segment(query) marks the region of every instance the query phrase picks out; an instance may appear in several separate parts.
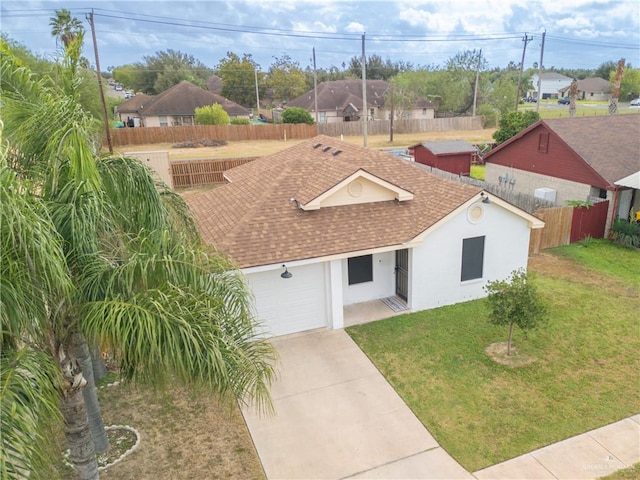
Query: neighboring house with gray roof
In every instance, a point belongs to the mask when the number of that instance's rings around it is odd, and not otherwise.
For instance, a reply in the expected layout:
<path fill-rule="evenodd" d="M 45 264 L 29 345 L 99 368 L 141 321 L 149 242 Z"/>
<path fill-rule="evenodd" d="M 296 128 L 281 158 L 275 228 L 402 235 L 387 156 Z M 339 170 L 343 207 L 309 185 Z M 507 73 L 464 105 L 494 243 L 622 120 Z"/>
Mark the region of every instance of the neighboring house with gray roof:
<path fill-rule="evenodd" d="M 318 136 L 231 170 L 225 174 L 228 184 L 186 198 L 204 241 L 232 258 L 243 273 L 254 297 L 257 315 L 271 334 L 282 335 L 321 327 L 340 328 L 350 323 L 344 309 L 357 309 L 360 304 L 384 299 L 410 311 L 417 311 L 465 301 L 485 296 L 483 286 L 490 280 L 505 279 L 514 269 L 527 267 L 530 229 L 543 227 L 543 222 L 481 189 L 444 179 L 430 173 L 413 163 L 382 152 L 340 141 L 328 136 Z"/>
<path fill-rule="evenodd" d="M 555 72 L 545 72 L 539 76 L 537 73 L 532 76 L 532 82 L 533 90 L 527 95 L 539 99 L 558 98 L 560 90 L 564 88 L 569 87 L 573 80 L 572 78 Z M 538 91 L 538 78 L 541 78 L 540 93 Z"/>
<path fill-rule="evenodd" d="M 608 100 L 611 98 L 612 88 L 610 82 L 599 77 L 594 77 L 577 81 L 577 100 Z M 561 89 L 559 92 L 559 97 L 565 97 L 569 96 L 569 92 L 570 86 Z"/>
<path fill-rule="evenodd" d="M 140 118 L 140 125 L 146 127 L 195 125 L 195 109 L 219 103 L 231 118 L 249 118 L 249 110 L 221 96 L 203 89 L 185 80 L 184 80 L 156 96 L 140 95 L 135 95 L 128 101 L 118 106 L 117 111 L 121 119 L 131 114 L 132 118 Z"/>
<path fill-rule="evenodd" d="M 386 120 L 390 118 L 391 106 L 385 103 L 385 98 L 390 91 L 391 85 L 384 80 L 366 80 L 366 93 L 367 97 L 366 106 L 363 100 L 362 80 L 339 80 L 320 83 L 317 87 L 288 102 L 286 107 L 298 107 L 309 111 L 315 119 L 315 99 L 317 90 L 318 118 L 318 123 L 329 123 L 355 121 L 359 121 L 366 117 L 370 120 Z M 435 106 L 424 99 L 417 99 L 412 108 L 402 112 L 402 117 L 406 119 L 432 119 L 435 115 Z"/>
<path fill-rule="evenodd" d="M 485 177 L 488 182 L 499 183 L 508 178 L 509 188 L 516 192 L 532 195 L 540 188 L 551 192 L 559 206 L 565 206 L 567 201 L 590 201 L 609 200 L 609 205 L 606 223 L 603 229 L 606 235 L 614 218 L 628 218 L 631 209 L 640 210 L 640 195 L 636 189 L 624 185 L 622 180 L 638 171 L 640 159 L 640 114 L 625 114 L 588 117 L 545 119 L 539 121 L 500 145 L 484 156 L 486 167 Z"/>
<path fill-rule="evenodd" d="M 463 140 L 448 140 L 444 141 L 425 142 L 414 145 L 408 147 L 409 153 L 413 158 L 415 162 L 455 174 L 469 176 L 470 170 L 473 159 L 477 157 L 477 148 Z"/>

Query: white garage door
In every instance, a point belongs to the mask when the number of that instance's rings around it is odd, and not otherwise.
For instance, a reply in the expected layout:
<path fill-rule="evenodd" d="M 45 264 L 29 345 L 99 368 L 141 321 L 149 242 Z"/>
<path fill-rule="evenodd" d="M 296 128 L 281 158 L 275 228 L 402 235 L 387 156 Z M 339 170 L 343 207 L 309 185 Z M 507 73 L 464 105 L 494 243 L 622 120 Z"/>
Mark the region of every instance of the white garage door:
<path fill-rule="evenodd" d="M 246 277 L 255 298 L 255 304 L 259 320 L 263 322 L 268 333 L 272 335 L 283 335 L 312 329 L 327 326 L 327 300 L 325 280 L 325 264 L 314 264 L 288 269 L 294 276 L 288 279 L 280 278 L 281 270 L 249 274 Z"/>

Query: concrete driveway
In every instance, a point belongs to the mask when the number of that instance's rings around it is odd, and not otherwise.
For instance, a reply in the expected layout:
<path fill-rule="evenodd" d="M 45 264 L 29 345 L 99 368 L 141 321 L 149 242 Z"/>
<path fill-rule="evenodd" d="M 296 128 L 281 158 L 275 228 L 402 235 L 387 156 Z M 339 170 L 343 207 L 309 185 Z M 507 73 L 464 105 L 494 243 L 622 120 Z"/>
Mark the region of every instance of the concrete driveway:
<path fill-rule="evenodd" d="M 389 479 L 474 479 L 459 464 L 442 449 L 371 362 L 343 330 L 319 330 L 308 333 L 276 338 L 272 340 L 280 355 L 279 378 L 271 388 L 276 412 L 274 417 L 262 417 L 252 410 L 245 410 L 243 413 L 268 479 L 344 479 L 348 478 Z"/>

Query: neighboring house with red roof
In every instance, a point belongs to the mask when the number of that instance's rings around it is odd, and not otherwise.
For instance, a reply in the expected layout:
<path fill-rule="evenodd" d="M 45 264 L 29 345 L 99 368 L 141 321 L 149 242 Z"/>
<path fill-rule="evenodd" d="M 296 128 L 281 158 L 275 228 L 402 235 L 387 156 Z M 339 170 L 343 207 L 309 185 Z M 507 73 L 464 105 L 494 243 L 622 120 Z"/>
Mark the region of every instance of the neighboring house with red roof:
<path fill-rule="evenodd" d="M 610 82 L 599 77 L 593 77 L 577 81 L 577 100 L 607 100 L 611 99 L 612 89 Z M 559 90 L 559 97 L 568 97 L 569 95 L 570 85 Z"/>
<path fill-rule="evenodd" d="M 254 296 L 257 314 L 271 334 L 282 335 L 321 327 L 342 328 L 345 324 L 345 307 L 388 298 L 412 312 L 484 297 L 486 281 L 506 278 L 513 270 L 527 267 L 530 229 L 543 227 L 543 222 L 481 189 L 441 178 L 426 171 L 416 164 L 382 152 L 343 142 L 327 136 L 319 136 L 226 172 L 227 185 L 186 197 L 204 241 L 232 258 L 244 274 Z"/>
<path fill-rule="evenodd" d="M 640 209 L 640 196 L 637 189 L 620 184 L 621 180 L 637 172 L 640 164 L 640 115 L 633 114 L 551 119 L 541 120 L 500 145 L 484 156 L 486 167 L 485 177 L 488 182 L 504 184 L 514 191 L 533 196 L 539 188 L 554 194 L 557 205 L 564 206 L 569 201 L 599 201 L 605 199 L 609 201 L 609 209 L 604 230 L 606 235 L 615 217 L 627 218 L 632 208 L 636 211 Z"/>
<path fill-rule="evenodd" d="M 389 120 L 391 111 L 390 104 L 385 104 L 385 97 L 390 91 L 392 85 L 382 80 L 366 80 L 366 107 L 363 101 L 363 91 L 362 80 L 339 80 L 320 83 L 317 87 L 288 102 L 286 107 L 298 107 L 310 111 L 315 121 L 315 112 L 316 92 L 317 90 L 318 123 L 329 123 L 353 121 L 359 121 L 366 117 L 370 120 Z M 396 118 L 400 113 L 403 119 L 434 119 L 436 106 L 424 99 L 417 99 L 411 109 L 403 112 L 396 111 Z"/>
<path fill-rule="evenodd" d="M 416 162 L 422 164 L 458 175 L 469 175 L 472 161 L 477 155 L 477 148 L 463 140 L 449 140 L 445 141 L 424 142 L 407 147 L 410 154 Z"/>
<path fill-rule="evenodd" d="M 116 108 L 121 121 L 126 121 L 127 117 L 140 118 L 140 126 L 150 127 L 167 126 L 195 125 L 195 109 L 219 103 L 225 111 L 229 114 L 230 118 L 249 118 L 249 110 L 221 96 L 203 89 L 187 81 L 184 80 L 156 96 L 136 95 Z"/>

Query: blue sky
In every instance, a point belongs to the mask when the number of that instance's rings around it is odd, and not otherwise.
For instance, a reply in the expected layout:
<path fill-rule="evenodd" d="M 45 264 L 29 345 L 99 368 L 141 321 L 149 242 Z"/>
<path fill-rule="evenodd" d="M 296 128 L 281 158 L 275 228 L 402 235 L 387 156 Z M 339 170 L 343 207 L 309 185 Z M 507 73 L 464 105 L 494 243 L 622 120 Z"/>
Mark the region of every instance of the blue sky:
<path fill-rule="evenodd" d="M 142 61 L 144 57 L 170 48 L 192 55 L 213 69 L 229 50 L 239 55 L 250 54 L 265 72 L 277 57 L 288 55 L 303 68 L 311 66 L 312 48 L 316 51 L 317 67 L 339 66 L 362 53 L 362 33 L 366 35 L 366 54 L 419 65 L 442 65 L 459 51 L 481 49 L 490 67 L 504 67 L 511 61 L 518 64 L 521 59 L 525 32 L 532 39 L 527 45 L 525 68 L 540 60 L 542 34 L 546 29 L 544 67 L 595 68 L 605 61 L 615 61 L 624 58 L 635 67 L 640 66 L 640 2 L 636 0 L 444 0 L 421 1 L 298 0 L 162 1 L 20 1 L 2 0 L 0 8 L 1 31 L 39 55 L 52 56 L 56 54 L 56 44 L 50 33 L 49 20 L 57 9 L 66 8 L 85 25 L 88 32 L 84 54 L 94 64 L 93 48 L 86 14 L 94 9 L 101 69 Z"/>

